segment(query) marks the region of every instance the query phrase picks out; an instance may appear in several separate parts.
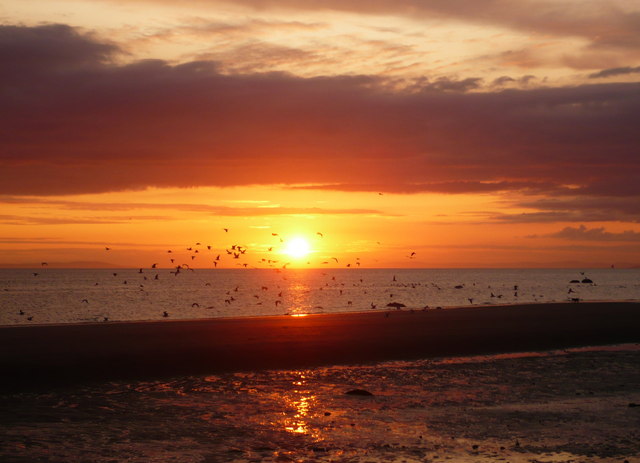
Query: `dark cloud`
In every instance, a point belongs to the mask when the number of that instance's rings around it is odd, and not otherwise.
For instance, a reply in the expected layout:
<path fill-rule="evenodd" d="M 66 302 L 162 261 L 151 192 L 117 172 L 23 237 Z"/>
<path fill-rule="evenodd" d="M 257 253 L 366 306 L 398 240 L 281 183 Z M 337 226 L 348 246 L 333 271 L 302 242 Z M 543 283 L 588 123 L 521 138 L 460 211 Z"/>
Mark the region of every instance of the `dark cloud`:
<path fill-rule="evenodd" d="M 603 197 L 587 196 L 583 197 L 568 197 L 560 199 L 542 199 L 517 202 L 512 205 L 517 207 L 530 209 L 535 212 L 526 212 L 518 214 L 503 214 L 490 216 L 492 220 L 507 223 L 546 223 L 569 222 L 602 222 L 617 221 L 633 223 L 640 223 L 640 203 L 637 196 Z"/>
<path fill-rule="evenodd" d="M 492 193 L 514 191 L 527 194 L 546 193 L 553 190 L 560 191 L 565 191 L 550 183 L 532 182 L 509 182 L 505 181 L 493 182 L 451 181 L 453 182 L 413 183 L 381 184 L 320 184 L 289 187 L 293 189 L 314 190 L 326 190 L 352 192 L 385 192 L 401 194 L 430 193 L 457 194 L 465 194 Z"/>
<path fill-rule="evenodd" d="M 602 227 L 588 229 L 585 225 L 581 225 L 578 227 L 565 227 L 561 231 L 544 236 L 574 241 L 610 241 L 633 242 L 640 242 L 640 233 L 632 230 L 627 230 L 620 233 L 608 232 Z"/>
<path fill-rule="evenodd" d="M 615 76 L 632 74 L 636 73 L 640 73 L 640 66 L 636 67 L 623 67 L 611 68 L 605 69 L 595 73 L 590 74 L 588 78 L 605 78 Z"/>
<path fill-rule="evenodd" d="M 0 77 L 3 86 L 15 81 L 25 79 L 30 80 L 40 78 L 43 73 L 49 76 L 58 72 L 65 73 L 98 66 L 107 63 L 115 53 L 120 51 L 115 45 L 98 42 L 88 34 L 81 34 L 67 25 L 57 24 L 35 27 L 24 27 L 12 25 L 0 25 Z"/>
<path fill-rule="evenodd" d="M 275 73 L 230 74 L 221 72 L 215 62 L 199 61 L 174 66 L 156 59 L 123 65 L 111 64 L 109 56 L 119 50 L 64 26 L 21 27 L 2 26 L 0 36 L 0 54 L 7 62 L 21 59 L 29 65 L 2 67 L 0 101 L 0 194 L 39 195 L 86 193 L 164 187 L 222 186 L 265 184 L 345 185 L 350 190 L 411 192 L 434 191 L 449 193 L 516 191 L 563 194 L 570 184 L 575 195 L 616 196 L 626 189 L 630 197 L 639 194 L 629 186 L 640 167 L 640 136 L 635 119 L 640 112 L 640 83 L 621 83 L 492 92 L 467 92 L 478 85 L 478 79 L 424 81 L 420 86 L 399 92 L 382 77 L 350 76 L 304 78 Z M 539 204 L 541 212 L 552 214 L 567 212 Z M 66 44 L 64 53 L 47 43 Z M 611 216 L 618 209 L 603 207 L 602 212 Z M 579 207 L 590 212 L 588 197 Z"/>

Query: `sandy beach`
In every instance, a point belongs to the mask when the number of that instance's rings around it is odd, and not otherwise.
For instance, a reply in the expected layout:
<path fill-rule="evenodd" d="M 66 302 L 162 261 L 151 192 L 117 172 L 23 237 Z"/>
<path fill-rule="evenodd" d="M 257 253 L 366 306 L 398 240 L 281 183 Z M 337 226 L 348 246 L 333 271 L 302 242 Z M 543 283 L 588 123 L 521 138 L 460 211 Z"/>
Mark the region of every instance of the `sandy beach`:
<path fill-rule="evenodd" d="M 508 461 L 512 463 L 583 463 L 640 462 L 640 356 L 637 303 L 579 303 L 429 310 L 265 318 L 13 327 L 0 328 L 0 353 L 4 390 L 0 390 L 0 432 L 3 436 L 0 459 L 13 463 L 87 461 L 102 463 L 125 461 L 140 463 L 175 461 L 190 463 L 313 462 L 355 463 L 455 461 L 465 463 Z M 372 395 L 348 395 L 348 391 L 365 390 Z"/>
<path fill-rule="evenodd" d="M 531 351 L 579 346 L 623 343 L 640 341 L 640 303 L 622 302 L 595 302 L 591 303 L 563 303 L 445 309 L 379 311 L 360 313 L 182 321 L 142 322 L 6 327 L 0 328 L 0 367 L 4 373 L 3 387 L 45 386 L 55 383 L 72 383 L 77 381 L 165 377 L 192 374 L 203 374 L 270 369 L 308 368 L 325 365 L 358 364 L 394 360 L 409 360 L 442 356 L 471 355 Z"/>

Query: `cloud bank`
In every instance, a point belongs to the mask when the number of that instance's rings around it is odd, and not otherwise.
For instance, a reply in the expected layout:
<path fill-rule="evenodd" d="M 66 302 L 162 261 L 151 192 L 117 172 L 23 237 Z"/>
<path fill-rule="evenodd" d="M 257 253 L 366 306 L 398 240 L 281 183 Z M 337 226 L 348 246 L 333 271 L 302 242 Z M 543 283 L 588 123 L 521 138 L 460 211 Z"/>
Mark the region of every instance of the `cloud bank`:
<path fill-rule="evenodd" d="M 197 61 L 175 66 L 157 59 L 121 65 L 112 60 L 121 50 L 62 24 L 36 27 L 0 26 L 0 193 L 16 195 L 54 195 L 142 189 L 149 187 L 181 187 L 268 184 L 305 185 L 351 191 L 421 192 L 434 191 L 445 193 L 512 191 L 595 197 L 615 196 L 638 201 L 640 133 L 635 122 L 640 111 L 640 83 L 591 84 L 573 87 L 473 92 L 478 80 L 432 81 L 403 90 L 394 90 L 383 77 L 349 76 L 303 78 L 279 73 L 227 74 L 210 61 Z"/>

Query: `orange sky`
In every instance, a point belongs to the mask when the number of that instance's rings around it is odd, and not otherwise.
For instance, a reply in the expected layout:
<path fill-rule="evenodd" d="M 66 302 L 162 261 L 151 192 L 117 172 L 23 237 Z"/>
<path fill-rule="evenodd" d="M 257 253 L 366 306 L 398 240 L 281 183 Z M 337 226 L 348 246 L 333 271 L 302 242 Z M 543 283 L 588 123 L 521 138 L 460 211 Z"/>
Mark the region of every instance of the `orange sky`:
<path fill-rule="evenodd" d="M 636 127 L 640 106 L 640 39 L 637 33 L 640 10 L 636 1 L 457 1 L 413 0 L 368 2 L 355 0 L 321 2 L 288 0 L 203 1 L 138 0 L 134 1 L 22 0 L 0 4 L 0 229 L 0 266 L 39 264 L 70 265 L 170 266 L 169 248 L 176 262 L 207 268 L 220 253 L 219 267 L 393 267 L 640 266 L 640 138 Z M 287 240 L 304 236 L 312 252 L 298 259 L 283 252 Z M 225 252 L 235 244 L 248 250 L 237 259 Z"/>

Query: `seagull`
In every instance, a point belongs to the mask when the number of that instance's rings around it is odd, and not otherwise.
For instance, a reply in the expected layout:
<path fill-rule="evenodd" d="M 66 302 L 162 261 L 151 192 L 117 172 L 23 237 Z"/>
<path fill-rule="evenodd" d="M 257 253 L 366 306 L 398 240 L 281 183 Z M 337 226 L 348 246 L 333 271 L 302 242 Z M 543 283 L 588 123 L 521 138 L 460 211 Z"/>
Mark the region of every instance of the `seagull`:
<path fill-rule="evenodd" d="M 229 231 L 229 229 L 228 228 L 224 228 L 222 229 L 226 232 L 225 233 Z"/>
<path fill-rule="evenodd" d="M 321 237 L 323 237 L 323 234 L 320 232 L 315 233 Z"/>
<path fill-rule="evenodd" d="M 107 251 L 111 250 L 111 248 L 109 247 L 105 247 L 106 252 Z"/>

